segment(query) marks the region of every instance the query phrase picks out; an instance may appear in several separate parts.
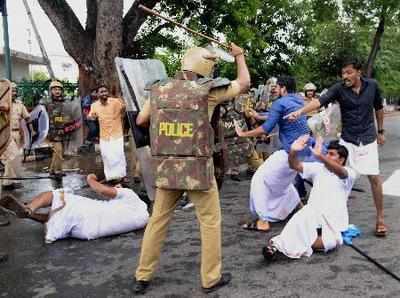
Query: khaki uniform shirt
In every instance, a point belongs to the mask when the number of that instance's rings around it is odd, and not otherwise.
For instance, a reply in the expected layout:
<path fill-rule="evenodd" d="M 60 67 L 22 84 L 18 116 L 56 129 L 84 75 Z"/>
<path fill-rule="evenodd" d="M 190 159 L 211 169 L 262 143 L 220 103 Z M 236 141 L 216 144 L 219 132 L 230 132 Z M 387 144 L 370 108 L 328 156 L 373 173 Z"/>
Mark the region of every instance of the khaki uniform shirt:
<path fill-rule="evenodd" d="M 217 105 L 225 101 L 230 100 L 235 96 L 239 95 L 240 91 L 240 86 L 238 82 L 234 79 L 228 87 L 224 87 L 212 89 L 209 95 L 208 100 L 208 109 L 209 119 L 211 120 L 212 115 L 214 110 Z M 150 102 L 151 101 L 147 100 L 144 105 L 142 110 L 140 113 L 144 118 L 149 118 L 151 113 Z"/>
<path fill-rule="evenodd" d="M 88 116 L 90 118 L 96 118 L 99 120 L 100 130 L 100 139 L 107 141 L 111 139 L 115 139 L 119 138 L 123 136 L 123 131 L 122 120 L 124 115 L 125 105 L 121 98 L 113 98 L 109 97 L 106 104 L 102 104 L 100 100 L 97 101 L 91 105 L 91 109 Z"/>
<path fill-rule="evenodd" d="M 23 119 L 29 118 L 31 116 L 30 115 L 23 103 L 19 100 L 15 100 L 12 105 L 11 112 L 11 120 L 10 125 L 11 123 L 11 129 L 14 131 L 19 131 L 20 127 L 20 121 Z"/>

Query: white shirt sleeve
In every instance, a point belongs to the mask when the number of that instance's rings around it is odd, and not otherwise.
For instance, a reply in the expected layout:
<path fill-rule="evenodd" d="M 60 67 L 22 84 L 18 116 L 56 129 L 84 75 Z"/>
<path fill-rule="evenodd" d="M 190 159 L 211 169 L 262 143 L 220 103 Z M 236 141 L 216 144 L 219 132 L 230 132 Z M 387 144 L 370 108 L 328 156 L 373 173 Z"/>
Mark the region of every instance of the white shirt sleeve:
<path fill-rule="evenodd" d="M 303 170 L 302 177 L 305 179 L 309 179 L 313 180 L 316 175 L 322 170 L 320 169 L 324 166 L 321 163 L 317 162 L 303 162 Z"/>
<path fill-rule="evenodd" d="M 346 187 L 346 189 L 351 190 L 355 182 L 355 181 L 358 177 L 358 175 L 356 171 L 349 167 L 345 167 L 346 171 L 347 171 L 348 177 L 345 179 L 343 181 Z"/>
<path fill-rule="evenodd" d="M 129 199 L 136 198 L 137 195 L 133 192 L 133 190 L 126 188 L 116 188 L 117 192 L 117 194 L 115 198 L 113 199 Z"/>

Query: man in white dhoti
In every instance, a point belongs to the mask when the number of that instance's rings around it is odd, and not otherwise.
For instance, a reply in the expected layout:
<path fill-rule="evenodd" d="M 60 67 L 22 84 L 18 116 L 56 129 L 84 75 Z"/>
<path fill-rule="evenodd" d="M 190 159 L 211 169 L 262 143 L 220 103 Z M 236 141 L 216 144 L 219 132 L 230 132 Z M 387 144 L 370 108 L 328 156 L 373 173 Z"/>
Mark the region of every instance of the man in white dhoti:
<path fill-rule="evenodd" d="M 122 99 L 109 97 L 107 86 L 101 85 L 97 90 L 99 100 L 92 104 L 88 117 L 88 119 L 98 119 L 100 127 L 100 149 L 103 162 L 105 176 L 107 181 L 121 179 L 126 176 L 126 162 L 124 150 L 123 125 L 123 118 L 125 109 L 125 105 Z"/>
<path fill-rule="evenodd" d="M 277 79 L 277 89 L 280 97 L 274 101 L 269 111 L 268 119 L 260 126 L 253 130 L 245 132 L 236 126 L 237 134 L 242 137 L 253 137 L 265 134 L 270 134 L 276 126 L 279 126 L 279 138 L 283 148 L 282 150 L 275 151 L 257 170 L 252 178 L 250 190 L 250 210 L 254 220 L 242 226 L 245 229 L 267 232 L 270 228 L 269 222 L 274 222 L 286 219 L 289 214 L 293 211 L 300 202 L 300 198 L 298 193 L 293 184 L 294 179 L 297 173 L 289 167 L 288 160 L 288 152 L 293 141 L 302 135 L 309 133 L 305 115 L 301 117 L 295 122 L 290 122 L 284 119 L 284 116 L 300 108 L 304 105 L 304 101 L 296 93 L 296 83 L 293 77 L 283 76 Z"/>
<path fill-rule="evenodd" d="M 344 166 L 349 153 L 345 146 L 340 145 L 338 141 L 333 141 L 329 143 L 326 156 L 322 152 L 322 138 L 318 139 L 314 149 L 311 149 L 315 156 L 322 162 L 300 162 L 297 158 L 297 153 L 303 150 L 307 145 L 308 136 L 302 136 L 293 143 L 289 155 L 289 164 L 291 168 L 300 173 L 305 179 L 309 179 L 313 181 L 313 185 L 307 205 L 305 206 L 292 217 L 286 225 L 280 235 L 274 237 L 270 240 L 269 245 L 263 248 L 263 254 L 266 260 L 272 260 L 278 251 L 290 258 L 299 258 L 303 256 L 311 256 L 314 249 L 328 251 L 337 247 L 343 243 L 341 232 L 347 230 L 349 224 L 347 204 L 347 200 L 357 175 L 355 171 L 351 168 Z"/>
<path fill-rule="evenodd" d="M 106 198 L 106 200 L 97 200 L 88 198 L 74 194 L 65 189 L 59 189 L 54 191 L 42 193 L 35 197 L 28 203 L 24 205 L 20 203 L 11 195 L 7 195 L 0 199 L 0 206 L 12 211 L 20 218 L 28 218 L 45 224 L 45 243 L 51 243 L 57 240 L 69 237 L 87 240 L 124 233 L 134 230 L 143 228 L 147 224 L 149 216 L 146 204 L 130 189 L 126 188 L 122 188 L 119 184 L 114 187 L 101 184 L 97 181 L 97 177 L 93 174 L 87 176 L 87 182 L 91 188 L 98 194 Z M 37 209 L 50 207 L 50 213 L 37 213 Z"/>

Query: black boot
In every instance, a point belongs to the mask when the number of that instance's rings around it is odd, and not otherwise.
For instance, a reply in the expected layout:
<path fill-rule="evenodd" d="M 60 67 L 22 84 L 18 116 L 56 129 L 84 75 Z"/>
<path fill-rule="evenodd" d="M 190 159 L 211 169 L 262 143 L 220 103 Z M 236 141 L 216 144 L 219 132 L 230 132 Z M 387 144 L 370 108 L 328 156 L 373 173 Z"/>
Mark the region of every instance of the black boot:
<path fill-rule="evenodd" d="M 142 295 L 146 293 L 147 289 L 149 286 L 150 282 L 148 281 L 140 280 L 136 280 L 134 288 L 134 293 L 140 295 Z"/>
<path fill-rule="evenodd" d="M 10 220 L 9 222 L 7 215 L 5 213 L 4 214 L 2 210 L 0 210 L 0 226 L 6 226 L 10 224 Z"/>
<path fill-rule="evenodd" d="M 5 262 L 8 260 L 8 255 L 1 252 L 0 253 L 0 263 Z"/>
<path fill-rule="evenodd" d="M 202 289 L 204 293 L 210 293 L 216 291 L 222 287 L 230 283 L 230 282 L 232 278 L 232 274 L 228 272 L 222 274 L 220 280 L 214 285 L 212 287 L 206 288 L 203 287 Z"/>

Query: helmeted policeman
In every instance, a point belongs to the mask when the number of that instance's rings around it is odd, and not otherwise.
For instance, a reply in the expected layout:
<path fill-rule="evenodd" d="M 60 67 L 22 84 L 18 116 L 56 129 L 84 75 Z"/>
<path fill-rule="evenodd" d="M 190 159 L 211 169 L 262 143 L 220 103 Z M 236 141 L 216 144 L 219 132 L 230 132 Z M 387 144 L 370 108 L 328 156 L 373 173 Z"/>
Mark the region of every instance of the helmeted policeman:
<path fill-rule="evenodd" d="M 197 47 L 187 50 L 182 60 L 182 70 L 172 79 L 157 83 L 151 87 L 150 101 L 146 103 L 137 118 L 137 125 L 145 125 L 150 122 L 150 130 L 151 148 L 156 174 L 156 192 L 153 212 L 145 232 L 142 244 L 140 259 L 136 274 L 135 293 L 145 293 L 159 260 L 162 246 L 166 236 L 168 224 L 180 197 L 186 191 L 190 200 L 194 203 L 200 225 L 201 237 L 201 280 L 203 291 L 211 292 L 229 283 L 231 279 L 231 273 L 221 273 L 221 215 L 218 190 L 214 174 L 214 169 L 212 157 L 213 149 L 213 132 L 209 122 L 215 107 L 220 103 L 246 91 L 249 87 L 250 79 L 242 49 L 231 43 L 231 55 L 235 57 L 237 68 L 237 79 L 233 81 L 211 78 L 217 58 L 213 53 L 204 48 Z"/>
<path fill-rule="evenodd" d="M 65 100 L 63 86 L 61 82 L 57 81 L 52 81 L 49 86 L 50 92 L 50 102 L 46 103 L 46 108 L 49 115 L 49 127 L 48 138 L 51 143 L 53 152 L 51 162 L 49 168 L 49 173 L 60 180 L 63 175 L 63 164 L 64 144 L 69 138 L 71 133 L 80 127 L 80 119 L 74 119 L 73 115 L 72 102 Z"/>

